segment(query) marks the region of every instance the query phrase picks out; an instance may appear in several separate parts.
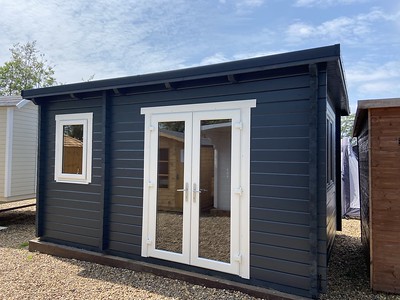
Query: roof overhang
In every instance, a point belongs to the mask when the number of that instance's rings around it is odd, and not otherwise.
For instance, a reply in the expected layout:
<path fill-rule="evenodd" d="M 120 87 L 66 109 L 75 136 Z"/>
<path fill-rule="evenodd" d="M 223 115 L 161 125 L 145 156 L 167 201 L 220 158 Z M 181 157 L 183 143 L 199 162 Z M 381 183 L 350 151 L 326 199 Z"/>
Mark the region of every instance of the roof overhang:
<path fill-rule="evenodd" d="M 377 99 L 359 100 L 357 105 L 357 109 L 354 122 L 352 136 L 354 137 L 358 136 L 359 133 L 362 128 L 362 125 L 364 121 L 368 114 L 368 110 L 370 109 L 379 108 L 400 107 L 400 98 L 386 98 L 384 99 Z"/>
<path fill-rule="evenodd" d="M 21 98 L 23 97 L 16 95 L 12 95 L 14 96 L 0 96 L 0 107 L 16 107 L 19 109 L 32 101 Z"/>
<path fill-rule="evenodd" d="M 79 99 L 81 94 L 96 93 L 107 91 L 116 94 L 124 93 L 125 90 L 132 89 L 140 87 L 142 91 L 148 92 L 153 91 L 162 91 L 199 86 L 235 83 L 240 83 L 240 77 L 245 74 L 305 66 L 312 64 L 327 63 L 328 81 L 328 88 L 334 100 L 340 104 L 340 109 L 341 113 L 347 115 L 349 112 L 349 107 L 345 82 L 342 65 L 340 57 L 340 44 L 323 47 L 272 55 L 236 61 L 164 72 L 109 79 L 56 86 L 44 88 L 27 90 L 22 90 L 22 97 L 32 100 L 36 105 L 43 99 L 49 98 L 62 95 L 74 99 Z"/>

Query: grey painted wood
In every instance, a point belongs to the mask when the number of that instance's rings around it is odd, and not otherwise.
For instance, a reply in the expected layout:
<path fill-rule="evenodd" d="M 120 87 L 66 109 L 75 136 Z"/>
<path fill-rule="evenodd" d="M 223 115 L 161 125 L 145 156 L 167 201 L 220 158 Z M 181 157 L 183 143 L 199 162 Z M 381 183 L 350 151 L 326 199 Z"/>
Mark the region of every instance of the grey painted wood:
<path fill-rule="evenodd" d="M 260 220 L 251 218 L 250 222 L 251 232 L 251 236 L 253 232 L 269 233 L 285 235 L 304 238 L 308 238 L 309 230 L 309 226 L 287 223 L 289 222 L 280 222 Z M 267 240 L 265 243 L 268 244 Z"/>
<path fill-rule="evenodd" d="M 321 110 L 318 97 L 318 86 L 320 81 L 318 77 L 318 66 L 315 64 L 309 64 L 310 78 L 310 90 L 309 94 L 310 100 L 309 107 L 310 111 L 309 126 L 309 143 L 310 151 L 308 152 L 309 158 L 309 203 L 310 227 L 309 236 L 310 242 L 309 275 L 310 285 L 309 296 L 313 298 L 318 297 L 319 286 L 318 277 L 318 259 L 317 246 L 316 244 L 318 240 L 318 222 L 317 218 L 318 214 L 318 180 L 319 176 L 318 171 L 318 165 L 319 155 L 318 146 L 319 148 L 318 132 L 319 128 L 318 119 Z"/>
<path fill-rule="evenodd" d="M 98 247 L 101 239 L 101 194 L 101 161 L 102 145 L 101 125 L 102 121 L 101 104 L 95 99 L 83 103 L 82 107 L 76 108 L 76 102 L 73 106 L 69 101 L 63 102 L 49 101 L 45 107 L 47 113 L 41 115 L 45 123 L 50 125 L 46 127 L 46 135 L 41 138 L 41 144 L 46 155 L 47 161 L 41 160 L 40 167 L 43 171 L 40 177 L 40 184 L 46 186 L 41 190 L 42 196 L 40 201 L 43 206 L 44 212 L 41 237 L 44 239 L 54 239 L 68 243 L 80 244 L 93 247 Z M 55 144 L 54 140 L 55 132 L 55 115 L 69 113 L 81 113 L 84 112 L 94 112 L 93 140 L 93 171 L 92 184 L 86 185 L 80 185 L 64 183 L 56 183 L 54 180 L 54 158 Z"/>
<path fill-rule="evenodd" d="M 326 111 L 324 106 L 327 98 L 327 72 L 324 65 L 319 65 L 318 78 L 311 78 L 306 64 L 300 67 L 254 74 L 243 75 L 241 82 L 236 84 L 224 83 L 220 77 L 206 86 L 195 86 L 205 81 L 181 83 L 180 89 L 167 91 L 158 89 L 154 86 L 125 88 L 126 94 L 116 95 L 110 90 L 106 97 L 94 91 L 81 94 L 83 100 L 68 100 L 67 95 L 44 100 L 36 99 L 42 106 L 42 125 L 46 127 L 45 135 L 41 137 L 41 156 L 48 159 L 41 159 L 40 171 L 40 197 L 43 210 L 38 227 L 38 232 L 42 238 L 83 247 L 94 247 L 100 252 L 117 254 L 126 257 L 140 256 L 143 196 L 144 116 L 139 113 L 142 107 L 257 99 L 257 105 L 252 111 L 251 127 L 250 196 L 250 283 L 307 296 L 318 295 L 318 286 L 326 287 L 327 239 L 327 232 L 333 232 L 332 217 L 336 208 L 327 204 L 325 174 L 326 164 L 324 159 L 326 152 L 325 127 Z M 88 185 L 63 184 L 54 182 L 54 143 L 55 125 L 54 118 L 56 114 L 84 112 L 94 112 L 93 153 L 93 182 Z M 211 275 L 231 277 L 217 272 L 207 271 Z M 309 88 L 315 84 L 313 91 Z"/>

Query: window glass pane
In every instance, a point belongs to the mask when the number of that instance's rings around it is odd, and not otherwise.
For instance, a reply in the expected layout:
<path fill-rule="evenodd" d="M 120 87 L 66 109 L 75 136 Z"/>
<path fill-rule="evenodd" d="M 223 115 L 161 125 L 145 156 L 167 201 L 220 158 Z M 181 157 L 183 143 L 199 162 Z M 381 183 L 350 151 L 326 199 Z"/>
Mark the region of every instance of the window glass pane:
<path fill-rule="evenodd" d="M 183 227 L 183 190 L 184 163 L 182 159 L 182 154 L 184 150 L 185 121 L 179 121 L 177 122 L 160 122 L 158 125 L 159 132 L 158 139 L 158 165 L 157 176 L 158 180 L 157 199 L 156 236 L 156 249 L 178 253 L 182 253 Z"/>
<path fill-rule="evenodd" d="M 221 119 L 217 120 L 201 120 L 200 178 L 200 207 L 199 230 L 199 257 L 230 263 L 231 223 L 231 219 L 230 215 L 231 207 L 231 133 L 232 129 L 231 124 L 231 119 Z"/>
<path fill-rule="evenodd" d="M 82 174 L 83 144 L 83 124 L 76 125 L 63 125 L 63 146 L 62 169 L 62 173 L 67 174 Z"/>

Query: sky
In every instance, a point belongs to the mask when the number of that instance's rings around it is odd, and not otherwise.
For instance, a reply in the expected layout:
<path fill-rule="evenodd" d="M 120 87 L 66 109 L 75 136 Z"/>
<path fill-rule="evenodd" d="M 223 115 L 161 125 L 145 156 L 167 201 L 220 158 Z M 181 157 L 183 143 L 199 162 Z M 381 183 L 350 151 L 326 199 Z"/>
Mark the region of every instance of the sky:
<path fill-rule="evenodd" d="M 0 66 L 10 59 L 10 48 L 16 43 L 24 44 L 35 40 L 38 50 L 45 55 L 47 62 L 54 67 L 57 81 L 64 84 L 86 81 L 94 75 L 95 80 L 185 68 L 336 44 L 340 44 L 351 110 L 355 112 L 357 100 L 400 97 L 400 1 L 396 0 L 182 0 L 45 0 L 0 0 Z"/>

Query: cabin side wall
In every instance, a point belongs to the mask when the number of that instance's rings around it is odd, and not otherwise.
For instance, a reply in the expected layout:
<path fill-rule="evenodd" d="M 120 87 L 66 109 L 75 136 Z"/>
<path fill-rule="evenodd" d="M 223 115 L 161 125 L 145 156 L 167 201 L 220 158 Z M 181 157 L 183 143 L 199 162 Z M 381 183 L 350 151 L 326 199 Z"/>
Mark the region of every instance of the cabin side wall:
<path fill-rule="evenodd" d="M 321 68 L 319 74 L 318 111 L 318 119 L 317 130 L 318 134 L 317 143 L 317 160 L 318 164 L 316 181 L 318 190 L 317 204 L 318 234 L 318 285 L 321 292 L 325 293 L 327 290 L 327 277 L 329 256 L 334 243 L 337 227 L 337 191 L 340 190 L 340 183 L 337 179 L 338 177 L 337 170 L 340 165 L 340 121 L 340 111 L 333 99 L 330 98 L 328 87 L 328 78 L 325 68 Z M 328 179 L 328 172 L 331 173 Z M 311 187 L 313 182 L 310 182 Z M 327 129 L 331 126 L 330 130 Z"/>
<path fill-rule="evenodd" d="M 370 184 L 369 180 L 370 176 L 369 171 L 369 135 L 368 116 L 364 121 L 361 127 L 360 133 L 357 137 L 359 162 L 360 200 L 360 209 L 361 231 L 361 240 L 365 254 L 367 265 L 369 268 L 370 254 L 370 218 L 369 213 L 370 205 L 369 190 Z"/>
<path fill-rule="evenodd" d="M 64 244 L 68 244 L 97 251 L 101 250 L 102 234 L 102 193 L 104 184 L 102 180 L 102 147 L 103 143 L 101 99 L 86 99 L 80 102 L 70 101 L 47 101 L 45 105 L 41 105 L 40 128 L 40 151 L 38 193 L 38 211 L 37 234 L 45 240 L 54 241 Z M 55 160 L 55 131 L 56 127 L 55 116 L 59 114 L 85 113 L 93 111 L 92 180 L 91 184 L 58 183 L 54 180 Z"/>
<path fill-rule="evenodd" d="M 16 199 L 26 199 L 35 197 L 36 185 L 36 171 L 37 149 L 38 107 L 31 102 L 22 107 L 14 109 L 13 128 L 12 164 L 11 181 L 11 198 Z"/>
<path fill-rule="evenodd" d="M 314 263 L 311 258 L 311 248 L 317 247 L 318 272 L 322 290 L 326 284 L 326 192 L 318 185 L 319 207 L 324 203 L 325 209 L 317 221 L 317 246 L 310 239 L 310 155 L 316 155 L 310 152 L 310 76 L 308 66 L 304 66 L 285 76 L 280 71 L 278 75 L 255 80 L 250 77 L 239 84 L 221 85 L 157 92 L 106 96 L 76 100 L 67 99 L 47 100 L 42 102 L 41 125 L 40 177 L 38 234 L 42 239 L 96 251 L 173 266 L 305 296 L 310 296 L 315 293 L 310 272 Z M 252 109 L 251 129 L 250 254 L 250 281 L 235 276 L 141 257 L 141 236 L 143 197 L 144 118 L 139 111 L 144 107 L 243 100 L 256 98 L 257 106 Z M 87 185 L 54 182 L 55 115 L 65 113 L 81 113 L 94 112 L 93 137 L 93 181 Z M 326 102 L 326 74 L 322 69 L 319 76 L 317 100 Z M 325 156 L 322 131 L 318 131 L 318 138 L 323 140 L 319 145 L 319 157 Z M 323 122 L 325 128 L 325 116 L 317 118 L 319 123 Z M 318 169 L 325 168 L 323 161 Z"/>
<path fill-rule="evenodd" d="M 400 146 L 399 142 L 400 134 L 400 107 L 393 107 L 391 108 L 378 108 L 370 110 L 370 182 L 371 186 L 370 193 L 370 215 L 371 269 L 371 287 L 375 290 L 396 293 L 400 293 L 400 257 L 399 253 L 400 243 L 400 217 L 399 183 L 398 178 L 400 171 Z"/>
<path fill-rule="evenodd" d="M 6 137 L 7 119 L 7 108 L 1 107 L 0 110 L 0 201 L 5 200 L 4 196 L 5 176 L 6 151 L 6 147 L 7 141 Z"/>

